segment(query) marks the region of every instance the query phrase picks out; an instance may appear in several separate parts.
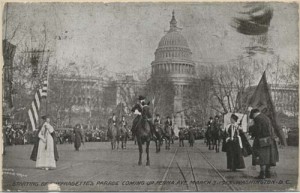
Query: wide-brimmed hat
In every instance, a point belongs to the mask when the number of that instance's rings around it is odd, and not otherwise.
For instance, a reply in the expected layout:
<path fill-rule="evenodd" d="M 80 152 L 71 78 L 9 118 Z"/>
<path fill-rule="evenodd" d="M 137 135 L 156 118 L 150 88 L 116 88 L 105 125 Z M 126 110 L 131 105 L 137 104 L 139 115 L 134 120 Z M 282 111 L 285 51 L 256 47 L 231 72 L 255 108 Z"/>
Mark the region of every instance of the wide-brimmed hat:
<path fill-rule="evenodd" d="M 41 117 L 44 121 L 45 120 L 50 117 L 48 115 L 44 115 Z"/>
<path fill-rule="evenodd" d="M 235 120 L 236 123 L 238 119 L 238 116 L 234 114 L 232 114 L 231 117 L 234 121 Z"/>
<path fill-rule="evenodd" d="M 138 97 L 138 100 L 145 100 L 145 97 L 141 95 Z"/>
<path fill-rule="evenodd" d="M 252 119 L 254 118 L 254 114 L 260 112 L 259 109 L 252 109 L 250 112 L 249 118 Z"/>

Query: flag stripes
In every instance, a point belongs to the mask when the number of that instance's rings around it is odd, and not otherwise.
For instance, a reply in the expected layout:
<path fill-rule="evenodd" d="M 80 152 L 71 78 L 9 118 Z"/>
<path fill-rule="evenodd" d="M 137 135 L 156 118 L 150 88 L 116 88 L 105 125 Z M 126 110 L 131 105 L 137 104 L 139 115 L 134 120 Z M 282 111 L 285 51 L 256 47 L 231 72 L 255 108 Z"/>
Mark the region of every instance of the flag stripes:
<path fill-rule="evenodd" d="M 32 128 L 33 131 L 37 129 L 37 127 L 39 119 L 39 113 L 41 106 L 41 102 L 42 98 L 46 98 L 47 97 L 48 83 L 48 70 L 46 66 L 41 79 L 41 88 L 38 89 L 34 96 L 34 98 L 28 111 L 28 114 L 29 118 Z"/>

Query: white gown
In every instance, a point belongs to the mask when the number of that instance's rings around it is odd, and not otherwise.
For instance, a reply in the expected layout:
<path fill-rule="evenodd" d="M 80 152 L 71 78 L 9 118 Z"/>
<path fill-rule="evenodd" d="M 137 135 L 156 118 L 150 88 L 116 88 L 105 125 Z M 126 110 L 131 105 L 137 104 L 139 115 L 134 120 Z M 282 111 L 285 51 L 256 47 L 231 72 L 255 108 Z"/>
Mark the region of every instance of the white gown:
<path fill-rule="evenodd" d="M 54 130 L 52 126 L 49 123 L 45 122 L 42 127 L 38 135 L 39 139 L 40 137 L 38 151 L 37 155 L 36 168 L 56 168 L 56 164 L 54 154 L 54 143 L 51 133 L 55 131 Z"/>

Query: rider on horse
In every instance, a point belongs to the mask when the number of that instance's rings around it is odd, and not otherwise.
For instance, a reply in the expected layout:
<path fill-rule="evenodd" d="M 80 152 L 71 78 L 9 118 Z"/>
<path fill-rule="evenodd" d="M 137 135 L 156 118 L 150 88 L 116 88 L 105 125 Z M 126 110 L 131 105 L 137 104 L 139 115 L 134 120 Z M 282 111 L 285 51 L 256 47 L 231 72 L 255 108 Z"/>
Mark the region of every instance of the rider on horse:
<path fill-rule="evenodd" d="M 154 121 L 154 125 L 156 126 L 161 127 L 161 122 L 160 115 L 158 114 L 156 114 L 156 117 Z"/>
<path fill-rule="evenodd" d="M 167 120 L 165 122 L 165 131 L 167 127 L 170 127 L 171 129 L 171 134 L 174 135 L 174 131 L 172 126 L 172 122 L 170 116 L 167 116 Z"/>
<path fill-rule="evenodd" d="M 128 125 L 124 115 L 122 117 L 121 124 L 121 128 L 126 130 L 125 133 L 127 130 L 127 125 Z"/>
<path fill-rule="evenodd" d="M 167 115 L 167 120 L 165 122 L 165 128 L 169 126 L 170 127 L 172 128 L 172 122 L 170 117 L 168 116 Z"/>
<path fill-rule="evenodd" d="M 131 131 L 133 136 L 137 135 L 136 134 L 137 125 L 140 120 L 142 116 L 143 108 L 144 103 L 145 105 L 145 97 L 141 96 L 139 96 L 138 100 L 140 101 L 136 104 L 134 106 L 131 110 L 133 113 L 137 115 L 133 121 L 132 127 Z"/>

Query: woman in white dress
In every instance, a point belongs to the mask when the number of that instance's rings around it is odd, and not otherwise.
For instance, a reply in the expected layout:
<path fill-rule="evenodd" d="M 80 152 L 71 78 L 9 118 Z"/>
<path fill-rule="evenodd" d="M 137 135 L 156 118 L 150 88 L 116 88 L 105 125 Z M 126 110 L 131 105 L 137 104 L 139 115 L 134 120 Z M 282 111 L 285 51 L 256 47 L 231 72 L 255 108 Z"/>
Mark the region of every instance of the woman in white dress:
<path fill-rule="evenodd" d="M 38 136 L 40 140 L 39 139 L 38 154 L 37 152 L 36 168 L 46 169 L 44 170 L 52 169 L 56 168 L 56 164 L 54 152 L 54 140 L 51 134 L 54 133 L 54 129 L 50 124 L 50 118 L 46 116 L 46 120 L 41 129 L 39 132 Z"/>

